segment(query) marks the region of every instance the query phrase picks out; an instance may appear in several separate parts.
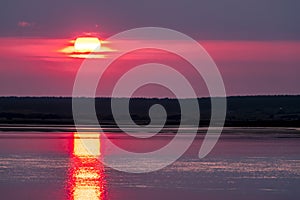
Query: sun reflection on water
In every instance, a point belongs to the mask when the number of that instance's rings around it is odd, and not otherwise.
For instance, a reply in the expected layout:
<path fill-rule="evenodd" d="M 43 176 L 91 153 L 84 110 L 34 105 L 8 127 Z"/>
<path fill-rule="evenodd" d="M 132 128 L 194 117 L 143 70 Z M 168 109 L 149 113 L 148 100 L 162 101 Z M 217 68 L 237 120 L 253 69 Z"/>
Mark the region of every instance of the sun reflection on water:
<path fill-rule="evenodd" d="M 105 172 L 104 167 L 98 159 L 101 154 L 101 135 L 98 133 L 74 133 L 72 159 L 72 167 L 70 168 L 69 183 L 69 200 L 106 200 L 106 189 Z M 89 150 L 84 147 L 88 144 Z M 84 144 L 82 143 L 84 139 Z"/>

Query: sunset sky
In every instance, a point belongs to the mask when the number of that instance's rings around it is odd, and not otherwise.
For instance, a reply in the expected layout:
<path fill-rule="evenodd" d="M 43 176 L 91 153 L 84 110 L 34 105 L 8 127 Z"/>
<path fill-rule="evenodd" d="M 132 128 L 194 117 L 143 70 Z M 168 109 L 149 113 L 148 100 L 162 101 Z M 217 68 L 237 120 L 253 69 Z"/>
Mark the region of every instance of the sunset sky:
<path fill-rule="evenodd" d="M 35 0 L 18 1 L 14 0 L 5 0 L 0 2 L 0 96 L 71 96 L 73 84 L 77 71 L 83 59 L 72 53 L 74 39 L 79 36 L 92 35 L 103 40 L 121 31 L 134 28 L 151 26 L 169 28 L 186 34 L 198 41 L 208 52 L 216 63 L 223 77 L 227 95 L 300 94 L 300 16 L 299 12 L 300 2 L 296 0 L 264 0 L 187 1 L 174 0 L 166 1 L 157 0 L 147 1 L 140 1 L 62 0 L 45 1 Z M 129 65 L 139 64 L 139 60 L 150 61 L 154 58 L 158 61 L 164 60 L 167 64 L 178 66 L 193 83 L 193 85 L 197 85 L 195 73 L 187 68 L 186 64 L 180 62 L 170 55 L 162 55 L 159 59 L 156 52 L 141 52 L 134 55 L 130 55 L 107 73 L 108 77 L 102 84 L 98 96 L 109 96 L 108 85 Z M 161 91 L 154 88 L 148 88 L 141 92 L 140 96 L 169 96 L 168 92 Z M 107 44 L 103 42 L 100 59 L 105 59 L 116 51 L 113 44 Z M 205 89 L 201 88 L 199 82 L 199 88 L 196 87 L 198 96 L 207 96 Z M 139 38 L 133 38 L 132 41 L 119 41 L 127 46 L 130 42 L 139 42 Z"/>

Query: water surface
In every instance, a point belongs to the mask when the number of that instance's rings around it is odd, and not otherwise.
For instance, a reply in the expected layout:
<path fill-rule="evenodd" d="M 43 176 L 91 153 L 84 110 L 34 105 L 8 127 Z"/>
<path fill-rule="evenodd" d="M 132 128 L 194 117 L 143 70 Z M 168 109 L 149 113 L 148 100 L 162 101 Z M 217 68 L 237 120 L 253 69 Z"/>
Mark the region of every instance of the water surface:
<path fill-rule="evenodd" d="M 205 158 L 200 160 L 197 156 L 204 135 L 200 132 L 189 149 L 178 161 L 163 169 L 155 172 L 143 174 L 135 174 L 120 172 L 102 165 L 98 160 L 91 156 L 87 156 L 76 133 L 66 132 L 4 131 L 0 132 L 0 189 L 1 199 L 55 199 L 60 200 L 79 199 L 108 200 L 131 199 L 227 199 L 299 199 L 300 195 L 300 130 L 281 128 L 227 128 L 211 153 Z M 111 156 L 105 149 L 105 143 L 100 134 L 107 134 L 111 141 L 123 148 L 137 152 L 145 152 L 159 148 L 168 143 L 174 136 L 174 131 L 169 130 L 151 139 L 135 139 L 119 132 L 91 133 L 87 137 L 96 141 L 96 150 L 103 156 Z M 126 161 L 122 164 L 126 167 Z M 182 142 L 186 138 L 182 137 Z"/>

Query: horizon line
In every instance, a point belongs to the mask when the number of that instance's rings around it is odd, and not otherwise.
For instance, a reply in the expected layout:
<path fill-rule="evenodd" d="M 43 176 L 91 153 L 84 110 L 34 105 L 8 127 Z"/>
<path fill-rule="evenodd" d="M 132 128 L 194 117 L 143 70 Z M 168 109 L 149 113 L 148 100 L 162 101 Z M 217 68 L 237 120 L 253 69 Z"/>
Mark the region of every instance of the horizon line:
<path fill-rule="evenodd" d="M 2 96 L 0 94 L 0 98 L 72 98 L 70 99 L 77 98 L 85 98 L 90 99 L 88 98 L 97 99 L 194 99 L 196 98 L 188 97 L 179 98 L 167 97 L 111 97 L 107 96 L 99 97 L 101 96 L 94 97 L 90 97 L 80 96 L 76 97 L 68 96 L 29 96 L 31 95 L 25 96 L 18 96 L 14 95 Z M 300 94 L 260 94 L 256 95 L 235 95 L 225 96 L 226 98 L 243 97 L 295 97 L 300 96 Z M 225 97 L 218 96 L 212 97 L 208 96 L 204 96 L 202 97 L 197 97 L 197 99 L 217 98 L 223 98 Z"/>

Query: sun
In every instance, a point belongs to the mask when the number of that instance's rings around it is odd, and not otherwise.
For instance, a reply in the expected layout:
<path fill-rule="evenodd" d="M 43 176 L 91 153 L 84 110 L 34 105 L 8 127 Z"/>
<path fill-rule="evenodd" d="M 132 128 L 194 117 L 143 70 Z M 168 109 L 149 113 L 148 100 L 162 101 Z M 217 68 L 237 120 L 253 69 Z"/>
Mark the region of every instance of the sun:
<path fill-rule="evenodd" d="M 98 52 L 99 52 L 101 47 L 101 44 L 100 40 L 96 37 L 79 37 L 75 40 L 74 47 L 75 51 L 81 53 Z"/>
<path fill-rule="evenodd" d="M 84 36 L 79 36 L 75 39 L 72 39 L 68 41 L 67 46 L 63 47 L 63 43 L 62 48 L 57 50 L 57 52 L 62 53 L 68 57 L 70 58 L 87 59 L 98 59 L 107 58 L 107 54 L 111 52 L 115 52 L 116 50 L 111 48 L 109 42 L 100 39 L 99 37 L 95 36 L 86 35 Z"/>

